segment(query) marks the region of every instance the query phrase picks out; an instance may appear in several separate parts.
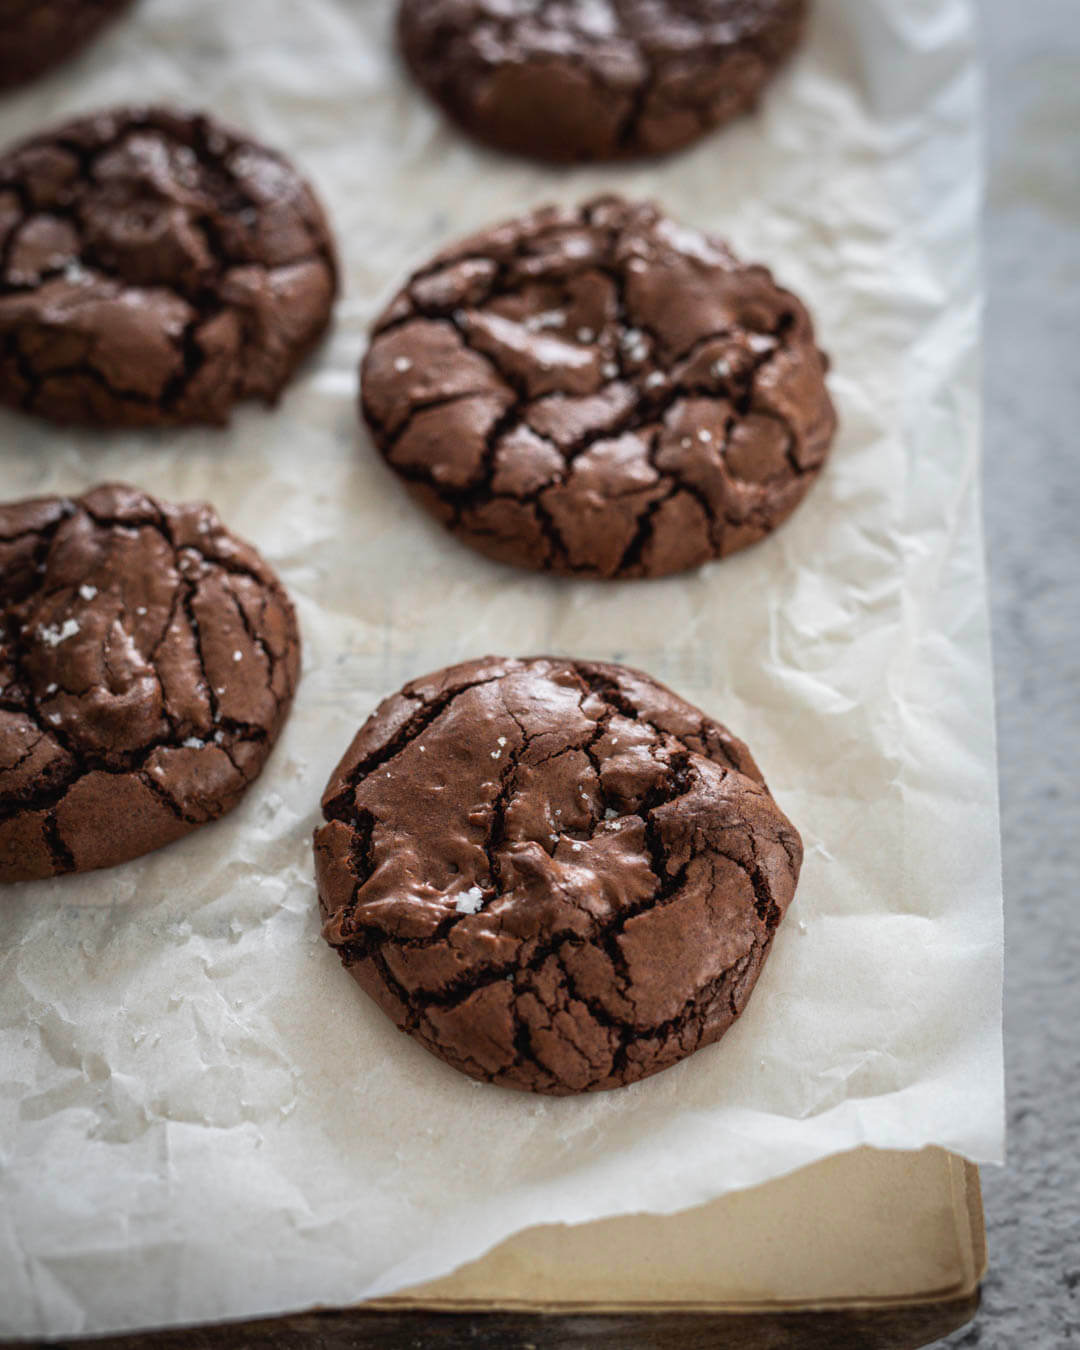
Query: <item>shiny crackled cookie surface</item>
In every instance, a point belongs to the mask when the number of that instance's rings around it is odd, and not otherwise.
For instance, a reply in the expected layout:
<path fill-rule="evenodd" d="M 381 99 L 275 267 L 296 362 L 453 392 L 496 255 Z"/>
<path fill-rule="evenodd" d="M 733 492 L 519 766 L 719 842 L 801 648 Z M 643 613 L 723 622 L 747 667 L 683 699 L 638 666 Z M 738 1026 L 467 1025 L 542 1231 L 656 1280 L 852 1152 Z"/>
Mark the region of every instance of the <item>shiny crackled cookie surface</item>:
<path fill-rule="evenodd" d="M 803 854 L 799 835 L 773 801 L 747 748 L 720 725 L 653 680 L 623 666 L 566 660 L 486 658 L 413 682 L 381 705 L 361 730 L 328 784 L 314 850 L 325 935 L 361 986 L 399 1027 L 452 1066 L 479 1080 L 555 1096 L 618 1087 L 659 1071 L 719 1038 L 745 1007 L 796 886 Z"/>
<path fill-rule="evenodd" d="M 132 488 L 110 484 L 76 499 L 49 497 L 0 506 L 0 881 L 20 881 L 114 865 L 170 842 L 229 811 L 258 775 L 285 721 L 300 672 L 299 634 L 292 605 L 276 577 L 254 550 L 232 537 L 208 506 L 164 504 Z"/>
<path fill-rule="evenodd" d="M 754 106 L 762 89 L 802 38 L 807 0 L 401 0 L 398 32 L 404 56 L 418 81 L 464 131 L 500 149 L 558 162 L 620 159 L 675 151 Z"/>
<path fill-rule="evenodd" d="M 777 286 L 766 268 L 741 264 L 721 242 L 669 220 L 654 206 L 606 196 L 576 209 L 545 208 L 460 242 L 417 271 L 378 320 L 362 370 L 362 406 L 376 445 L 423 505 L 462 541 L 498 560 L 549 572 L 595 578 L 654 577 L 692 568 L 761 540 L 788 518 L 822 470 L 836 425 L 810 318 L 797 297 Z"/>
<path fill-rule="evenodd" d="M 159 108 L 122 108 L 87 116 L 50 129 L 0 155 L 0 402 L 64 423 L 104 426 L 149 426 L 227 422 L 233 403 L 249 397 L 273 403 L 327 326 L 337 283 L 333 246 L 322 210 L 309 187 L 284 158 L 202 115 Z"/>

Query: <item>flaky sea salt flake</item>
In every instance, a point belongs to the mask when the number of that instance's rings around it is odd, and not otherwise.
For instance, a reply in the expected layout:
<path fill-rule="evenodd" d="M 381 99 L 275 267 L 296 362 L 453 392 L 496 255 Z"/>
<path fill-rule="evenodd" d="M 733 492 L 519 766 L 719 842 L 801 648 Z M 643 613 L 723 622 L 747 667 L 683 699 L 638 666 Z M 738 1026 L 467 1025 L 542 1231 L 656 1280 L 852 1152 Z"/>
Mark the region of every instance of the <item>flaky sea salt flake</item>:
<path fill-rule="evenodd" d="M 560 328 L 565 325 L 567 316 L 563 311 L 551 310 L 528 317 L 525 321 L 525 328 L 530 331 L 538 331 L 550 328 Z"/>
<path fill-rule="evenodd" d="M 64 641 L 80 632 L 80 625 L 75 619 L 66 619 L 62 625 L 39 625 L 38 634 L 42 641 L 54 648 Z"/>
<path fill-rule="evenodd" d="M 72 258 L 65 266 L 63 271 L 64 279 L 70 284 L 76 285 L 83 284 L 90 280 L 90 273 L 79 260 Z"/>
<path fill-rule="evenodd" d="M 455 907 L 456 911 L 463 914 L 476 914 L 482 907 L 484 899 L 482 889 L 478 886 L 474 885 L 455 899 Z"/>

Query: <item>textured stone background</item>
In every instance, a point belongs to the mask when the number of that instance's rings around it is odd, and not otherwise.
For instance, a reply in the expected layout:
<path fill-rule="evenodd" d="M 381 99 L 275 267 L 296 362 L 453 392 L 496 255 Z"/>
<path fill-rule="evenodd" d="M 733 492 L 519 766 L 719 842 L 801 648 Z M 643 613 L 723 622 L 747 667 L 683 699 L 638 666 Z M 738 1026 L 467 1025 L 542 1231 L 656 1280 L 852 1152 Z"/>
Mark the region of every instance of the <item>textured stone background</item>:
<path fill-rule="evenodd" d="M 1056 1350 L 1080 1343 L 1080 831 L 1075 803 L 1080 774 L 1080 2 L 1076 0 L 981 0 L 988 79 L 989 183 L 984 245 L 989 304 L 986 319 L 985 412 L 985 509 L 993 607 L 1006 901 L 1006 1060 L 1009 1101 L 1008 1167 L 983 1171 L 991 1262 L 978 1319 L 940 1345 L 995 1350 Z"/>

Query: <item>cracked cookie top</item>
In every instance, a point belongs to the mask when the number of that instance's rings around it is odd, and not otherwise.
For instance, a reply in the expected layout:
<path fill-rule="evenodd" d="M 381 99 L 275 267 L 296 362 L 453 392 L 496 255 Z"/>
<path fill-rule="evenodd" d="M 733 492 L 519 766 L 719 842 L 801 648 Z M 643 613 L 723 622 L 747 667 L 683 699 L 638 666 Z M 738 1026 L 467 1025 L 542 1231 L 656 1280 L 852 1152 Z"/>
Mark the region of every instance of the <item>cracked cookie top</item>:
<path fill-rule="evenodd" d="M 109 866 L 150 851 L 228 812 L 258 775 L 284 723 L 297 682 L 301 657 L 294 609 L 276 577 L 254 550 L 232 537 L 208 505 L 169 506 L 127 486 L 98 487 L 77 500 L 49 497 L 0 506 L 0 881 L 11 882 Z"/>
<path fill-rule="evenodd" d="M 419 83 L 466 132 L 499 149 L 556 162 L 600 160 L 662 154 L 681 148 L 754 105 L 761 88 L 801 39 L 807 0 L 403 0 L 399 13 L 399 38 L 405 58 Z"/>
<path fill-rule="evenodd" d="M 377 322 L 362 372 L 362 408 L 384 458 L 429 509 L 466 543 L 501 561 L 558 573 L 600 578 L 660 576 L 723 557 L 767 535 L 795 509 L 822 468 L 836 425 L 810 318 L 797 297 L 777 286 L 766 268 L 741 264 L 720 241 L 666 219 L 655 206 L 605 196 L 575 209 L 548 207 L 463 241 L 415 273 Z"/>
<path fill-rule="evenodd" d="M 801 838 L 772 799 L 747 748 L 720 725 L 647 676 L 617 665 L 546 658 L 515 660 L 490 657 L 413 682 L 381 705 L 358 734 L 327 786 L 314 852 L 325 935 L 352 975 L 397 1025 L 455 1068 L 480 1080 L 555 1095 L 618 1087 L 663 1069 L 721 1036 L 746 1004 L 799 877 Z"/>
<path fill-rule="evenodd" d="M 47 131 L 0 156 L 0 402 L 65 423 L 105 426 L 225 424 L 234 402 L 247 397 L 272 403 L 328 324 L 337 282 L 333 246 L 321 207 L 308 186 L 284 158 L 198 114 L 128 107 L 87 116 Z"/>
<path fill-rule="evenodd" d="M 29 81 L 73 55 L 91 40 L 106 23 L 132 4 L 132 0 L 0 0 L 0 90 Z"/>

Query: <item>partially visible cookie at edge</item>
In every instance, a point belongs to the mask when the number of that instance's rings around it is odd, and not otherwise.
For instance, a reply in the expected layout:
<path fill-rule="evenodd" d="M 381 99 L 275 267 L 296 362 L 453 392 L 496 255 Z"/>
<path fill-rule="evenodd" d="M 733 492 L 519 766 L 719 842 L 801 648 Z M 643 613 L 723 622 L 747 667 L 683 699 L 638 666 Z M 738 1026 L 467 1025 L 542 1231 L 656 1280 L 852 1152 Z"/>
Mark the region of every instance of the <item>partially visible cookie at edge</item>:
<path fill-rule="evenodd" d="M 476 1080 L 560 1096 L 619 1087 L 660 1071 L 719 1039 L 745 1007 L 796 887 L 802 860 L 802 840 L 769 794 L 748 748 L 719 724 L 646 675 L 614 664 L 554 658 L 511 659 L 487 657 L 415 681 L 383 702 L 364 725 L 328 782 L 314 851 L 324 935 L 358 983 L 392 1021 L 435 1055 Z"/>
<path fill-rule="evenodd" d="M 0 91 L 29 82 L 75 55 L 92 41 L 103 27 L 131 6 L 134 0 L 0 0 Z"/>
<path fill-rule="evenodd" d="M 576 208 L 546 207 L 461 241 L 416 271 L 377 321 L 362 369 L 362 408 L 379 450 L 424 506 L 465 543 L 498 560 L 544 571 L 595 578 L 656 577 L 692 568 L 761 540 L 788 517 L 820 474 L 834 435 L 835 417 L 810 316 L 798 297 L 778 285 L 765 267 L 740 263 L 722 241 L 668 219 L 653 205 L 604 196 Z"/>
<path fill-rule="evenodd" d="M 234 403 L 248 398 L 273 403 L 328 326 L 337 286 L 337 262 L 327 220 L 312 190 L 283 156 L 201 114 L 130 106 L 87 115 L 44 131 L 0 154 L 0 402 L 58 422 L 105 427 L 226 423 Z"/>
<path fill-rule="evenodd" d="M 300 673 L 300 638 L 293 606 L 280 582 L 254 549 L 233 537 L 208 505 L 168 505 L 130 487 L 106 484 L 75 499 L 54 496 L 0 505 L 0 882 L 23 881 L 115 865 L 178 839 L 232 809 L 260 772 L 285 722 Z"/>
<path fill-rule="evenodd" d="M 538 0 L 401 0 L 398 23 L 399 44 L 415 78 L 455 122 L 474 137 L 501 150 L 556 162 L 609 160 L 674 152 L 754 106 L 765 85 L 802 39 L 808 0 Z"/>

